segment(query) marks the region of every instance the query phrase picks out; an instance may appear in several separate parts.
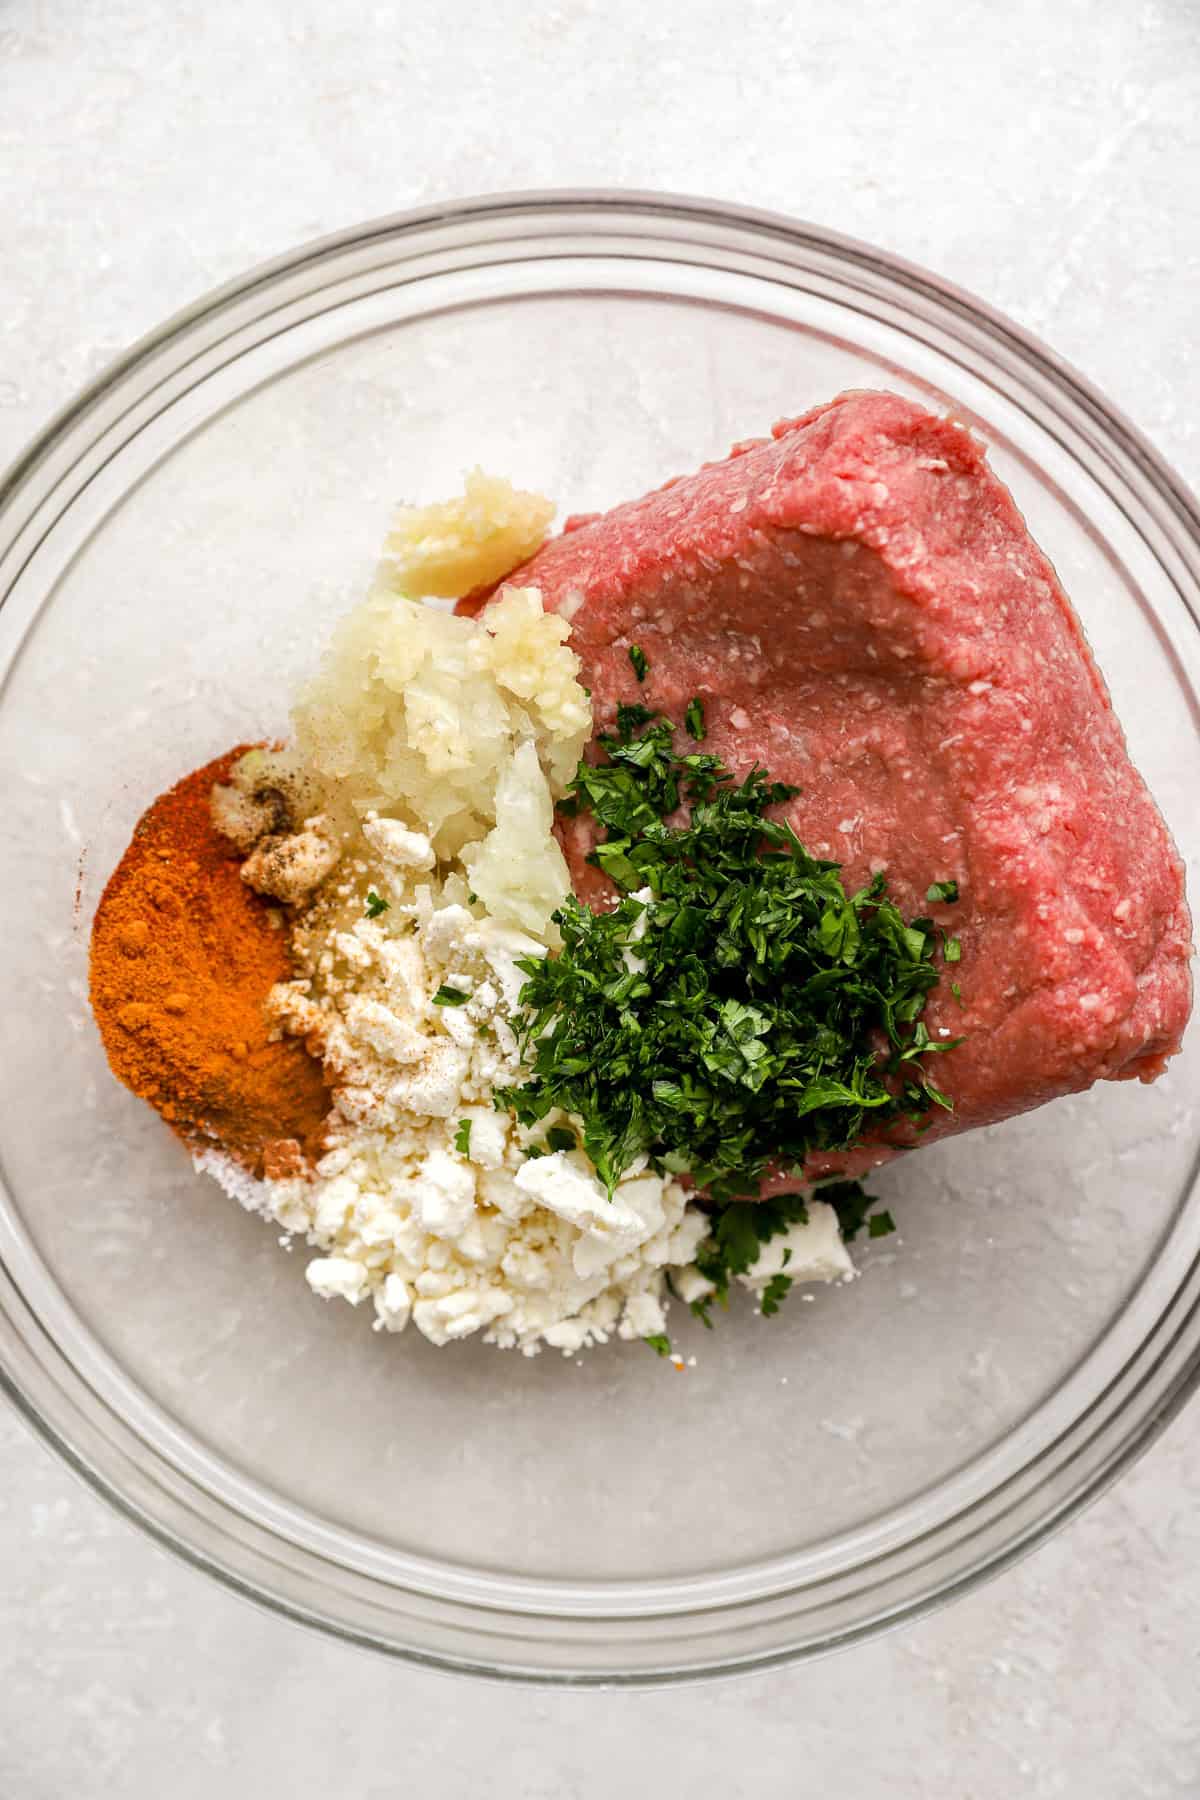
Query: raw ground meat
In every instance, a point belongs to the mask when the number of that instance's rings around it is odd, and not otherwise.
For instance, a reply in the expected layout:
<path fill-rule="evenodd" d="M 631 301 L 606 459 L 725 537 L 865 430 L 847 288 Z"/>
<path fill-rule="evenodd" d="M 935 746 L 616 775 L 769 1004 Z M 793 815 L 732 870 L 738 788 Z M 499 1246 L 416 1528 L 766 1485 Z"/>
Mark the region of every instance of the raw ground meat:
<path fill-rule="evenodd" d="M 841 861 L 849 890 L 881 869 L 905 914 L 931 914 L 962 942 L 962 961 L 931 994 L 925 1018 L 932 1036 L 966 1034 L 965 1044 L 936 1060 L 936 1081 L 955 1101 L 954 1115 L 935 1117 L 928 1137 L 997 1121 L 1103 1079 L 1153 1079 L 1178 1047 L 1190 1006 L 1190 929 L 1181 861 L 1127 750 L 1104 684 L 1056 576 L 969 432 L 892 394 L 848 393 L 648 496 L 569 526 L 509 581 L 541 588 L 546 606 L 569 619 L 600 729 L 612 724 L 617 700 L 638 699 L 679 721 L 693 694 L 705 701 L 709 748 L 740 773 L 756 762 L 803 791 L 785 811 L 812 852 Z M 809 1174 L 856 1171 L 915 1141 L 907 1121 L 884 1132 L 866 1149 L 810 1165 Z M 582 835 L 566 843 L 578 892 L 604 900 Z M 927 906 L 926 885 L 955 878 L 959 904 Z M 650 671 L 640 690 L 627 656 L 631 643 L 645 651 Z M 951 975 L 961 983 L 962 1007 L 948 989 Z"/>

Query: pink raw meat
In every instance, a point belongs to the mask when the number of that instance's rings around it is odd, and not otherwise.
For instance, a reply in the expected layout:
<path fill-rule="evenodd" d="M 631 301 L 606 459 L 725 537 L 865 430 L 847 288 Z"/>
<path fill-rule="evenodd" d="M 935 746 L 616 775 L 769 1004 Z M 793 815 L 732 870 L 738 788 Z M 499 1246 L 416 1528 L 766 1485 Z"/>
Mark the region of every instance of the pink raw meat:
<path fill-rule="evenodd" d="M 600 730 L 611 725 L 618 700 L 638 699 L 678 721 L 693 694 L 704 699 L 711 748 L 739 773 L 756 763 L 803 790 L 785 811 L 812 852 L 841 861 L 849 890 L 885 869 L 890 891 L 907 915 L 930 912 L 962 941 L 962 961 L 931 994 L 925 1018 L 932 1036 L 966 1034 L 966 1043 L 937 1060 L 936 1079 L 955 1102 L 954 1116 L 935 1119 L 928 1137 L 997 1121 L 1103 1079 L 1155 1078 L 1178 1047 L 1190 1007 L 1190 926 L 1180 860 L 1160 815 L 1130 759 L 1104 683 L 1054 572 L 970 433 L 895 395 L 850 392 L 648 496 L 570 525 L 509 580 L 541 588 L 546 606 L 569 620 Z M 916 1141 L 911 1123 L 898 1123 L 860 1151 L 810 1164 L 810 1174 L 858 1169 Z M 583 833 L 566 842 L 577 891 L 597 904 L 606 899 Z M 928 883 L 957 879 L 960 903 L 928 907 Z M 628 658 L 631 643 L 645 651 L 650 673 L 640 689 Z M 962 1007 L 948 989 L 951 975 L 961 983 Z"/>

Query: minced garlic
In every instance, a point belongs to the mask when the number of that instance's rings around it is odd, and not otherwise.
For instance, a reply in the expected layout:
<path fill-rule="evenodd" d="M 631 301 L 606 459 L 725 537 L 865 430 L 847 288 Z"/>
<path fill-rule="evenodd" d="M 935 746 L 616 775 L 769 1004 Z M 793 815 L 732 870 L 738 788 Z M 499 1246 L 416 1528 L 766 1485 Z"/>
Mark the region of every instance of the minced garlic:
<path fill-rule="evenodd" d="M 298 747 L 325 787 L 331 805 L 346 815 L 392 817 L 429 838 L 435 854 L 481 865 L 479 875 L 492 915 L 525 929 L 542 930 L 570 888 L 565 862 L 550 829 L 554 799 L 564 791 L 590 733 L 590 706 L 578 679 L 578 660 L 565 644 L 569 627 L 543 611 L 537 590 L 506 590 L 478 621 L 459 618 L 378 589 L 339 625 L 319 674 L 310 682 L 294 711 Z"/>
<path fill-rule="evenodd" d="M 468 475 L 463 495 L 453 500 L 424 507 L 402 507 L 395 514 L 380 570 L 381 584 L 408 598 L 436 597 L 454 599 L 500 580 L 535 553 L 543 541 L 556 507 L 541 495 L 515 489 L 505 478 L 489 477 L 477 468 Z"/>

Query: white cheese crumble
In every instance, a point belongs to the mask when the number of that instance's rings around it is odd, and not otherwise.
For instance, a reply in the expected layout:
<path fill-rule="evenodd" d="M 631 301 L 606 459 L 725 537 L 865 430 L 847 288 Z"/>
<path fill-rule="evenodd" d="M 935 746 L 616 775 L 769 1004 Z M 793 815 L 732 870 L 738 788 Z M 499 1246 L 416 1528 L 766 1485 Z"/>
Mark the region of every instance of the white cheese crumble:
<path fill-rule="evenodd" d="M 828 1282 L 852 1279 L 855 1271 L 841 1236 L 835 1210 L 828 1202 L 810 1200 L 807 1205 L 807 1221 L 793 1224 L 784 1232 L 767 1242 L 750 1268 L 737 1278 L 744 1285 L 760 1295 L 774 1276 L 785 1274 L 794 1281 Z"/>
<path fill-rule="evenodd" d="M 363 825 L 363 835 L 383 861 L 405 869 L 429 870 L 434 867 L 436 859 L 429 838 L 422 833 L 409 830 L 399 821 L 389 818 L 380 818 L 374 811 L 368 810 Z"/>

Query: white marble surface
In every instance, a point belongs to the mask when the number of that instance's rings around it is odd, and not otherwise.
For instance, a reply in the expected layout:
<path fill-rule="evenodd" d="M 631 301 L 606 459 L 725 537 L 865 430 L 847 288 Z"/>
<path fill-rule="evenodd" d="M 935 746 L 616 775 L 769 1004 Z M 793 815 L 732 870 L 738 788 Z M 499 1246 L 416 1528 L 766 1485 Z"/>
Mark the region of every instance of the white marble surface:
<path fill-rule="evenodd" d="M 467 192 L 564 184 L 621 184 L 696 192 L 795 212 L 877 241 L 960 281 L 1032 326 L 1110 392 L 1193 482 L 1200 474 L 1195 296 L 1200 247 L 1200 16 L 1193 0 L 865 1 L 584 1 L 468 7 L 455 0 L 328 6 L 313 0 L 94 0 L 85 8 L 0 0 L 0 462 L 127 342 L 198 293 L 296 241 L 372 215 Z M 9 1413 L 0 1414 L 0 1797 L 4 1800 L 274 1793 L 379 1800 L 413 1790 L 444 1800 L 490 1792 L 526 1800 L 590 1800 L 616 1792 L 778 1796 L 824 1792 L 865 1800 L 1200 1796 L 1200 1408 L 1194 1408 L 1123 1483 L 1037 1556 L 947 1612 L 832 1661 L 708 1688 L 633 1695 L 508 1691 L 415 1672 L 349 1651 L 254 1611 L 158 1552 L 75 1483 Z"/>

